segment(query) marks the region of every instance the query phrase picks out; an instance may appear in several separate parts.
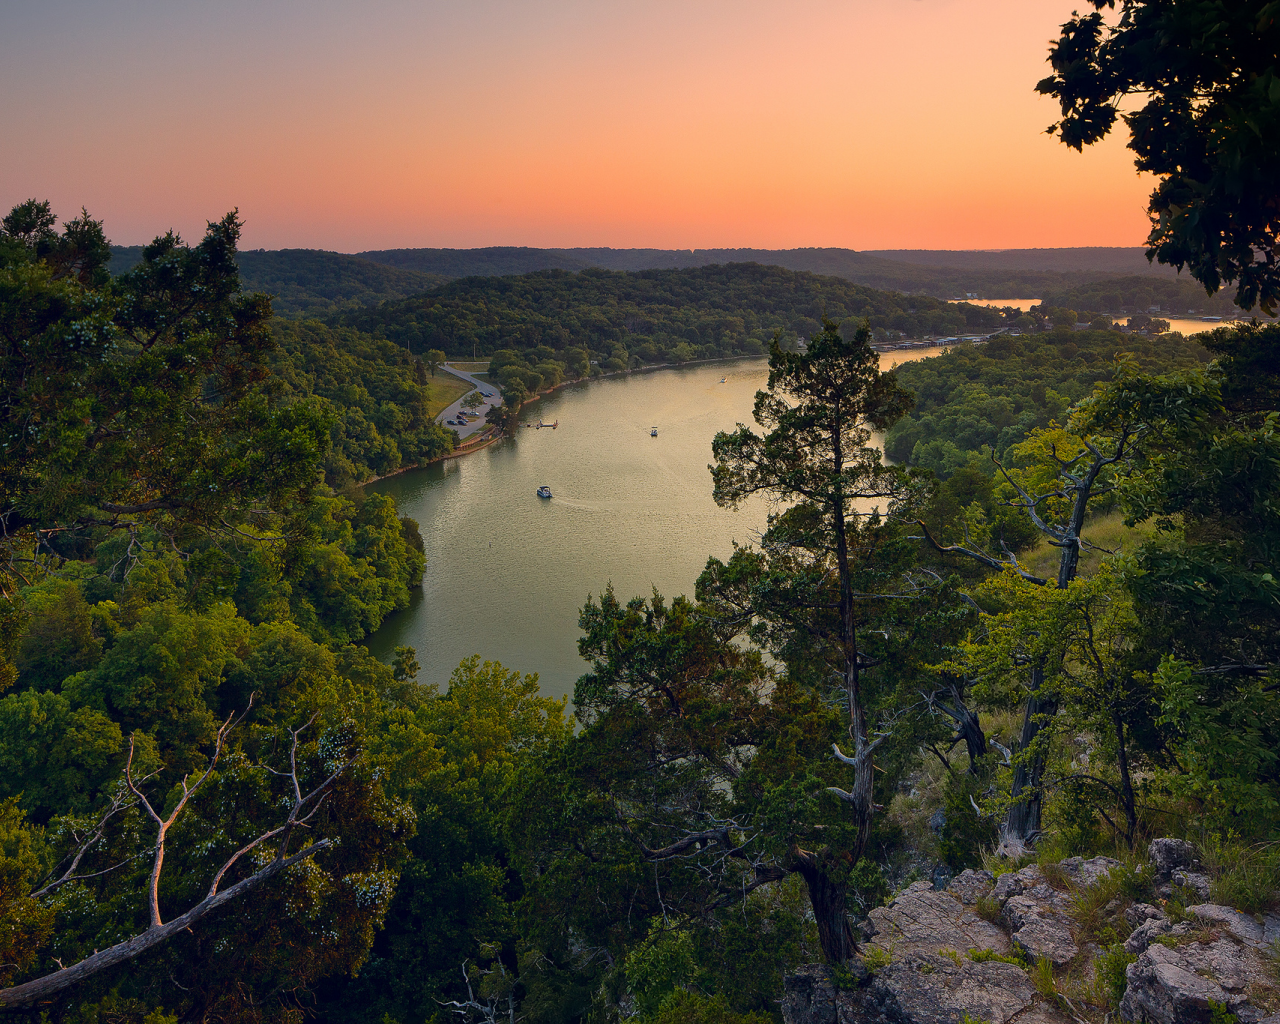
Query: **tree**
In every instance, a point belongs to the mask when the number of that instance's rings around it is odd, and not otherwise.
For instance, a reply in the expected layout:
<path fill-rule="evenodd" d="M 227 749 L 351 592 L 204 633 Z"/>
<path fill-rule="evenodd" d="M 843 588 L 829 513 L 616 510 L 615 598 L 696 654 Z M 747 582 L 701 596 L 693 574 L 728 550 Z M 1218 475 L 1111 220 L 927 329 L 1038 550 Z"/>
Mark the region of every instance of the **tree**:
<path fill-rule="evenodd" d="M 903 473 L 882 464 L 879 450 L 868 445 L 872 428 L 885 429 L 910 408 L 911 398 L 890 374 L 882 374 L 865 325 L 847 342 L 834 322 L 826 321 L 802 352 L 784 352 L 776 339 L 771 350 L 768 389 L 757 394 L 753 417 L 768 432 L 759 436 L 746 427 L 718 435 L 713 443 L 714 497 L 718 504 L 735 508 L 753 494 L 764 493 L 795 505 L 772 519 L 763 546 L 782 574 L 772 582 L 791 591 L 772 609 L 757 607 L 756 612 L 768 617 L 784 610 L 790 628 L 799 627 L 813 643 L 818 675 L 836 680 L 847 715 L 848 755 L 833 743 L 834 756 L 853 771 L 849 790 L 834 790 L 852 815 L 854 834 L 843 860 L 856 865 L 869 839 L 874 808 L 873 756 L 887 734 L 871 737 L 863 675 L 876 664 L 862 647 L 859 604 L 890 601 L 901 576 L 890 558 L 880 573 L 866 571 L 878 562 L 886 539 L 869 501 L 898 502 L 908 494 Z M 854 943 L 845 917 L 843 889 L 816 856 L 804 866 L 825 955 L 835 963 L 848 958 Z"/>
<path fill-rule="evenodd" d="M 467 394 L 462 401 L 463 407 L 473 411 L 484 403 L 484 397 L 480 391 L 476 389 Z"/>
<path fill-rule="evenodd" d="M 317 463 L 329 440 L 326 424 L 307 403 L 281 407 L 271 401 L 267 355 L 275 346 L 266 324 L 272 313 L 266 296 L 241 296 L 235 258 L 241 223 L 234 212 L 210 226 L 200 245 L 190 249 L 172 232 L 150 243 L 137 267 L 113 281 L 104 281 L 102 228 L 84 215 L 55 236 L 47 204 L 26 203 L 5 218 L 0 253 L 0 415 L 8 439 L 0 450 L 0 518 L 4 523 L 5 588 L 36 575 L 41 559 L 55 556 L 51 545 L 94 530 L 159 530 L 173 542 L 182 531 L 234 533 L 245 524 L 278 525 L 281 513 L 304 499 L 314 486 Z"/>
<path fill-rule="evenodd" d="M 423 357 L 429 368 L 432 377 L 436 376 L 437 368 L 448 359 L 446 353 L 439 349 L 429 349 Z"/>
<path fill-rule="evenodd" d="M 1200 801 L 1209 813 L 1224 818 L 1224 826 L 1255 835 L 1280 810 L 1280 765 L 1273 754 L 1280 744 L 1280 565 L 1280 440 L 1276 396 L 1280 390 L 1280 326 L 1254 324 L 1215 331 L 1201 338 L 1218 358 L 1200 372 L 1122 378 L 1097 396 L 1085 411 L 1099 425 L 1141 418 L 1150 432 L 1118 494 L 1128 524 L 1153 524 L 1157 535 L 1138 549 L 1124 581 L 1131 594 L 1142 648 L 1150 653 L 1160 708 L 1161 746 L 1175 757 L 1175 766 L 1160 777 L 1171 792 Z"/>
<path fill-rule="evenodd" d="M 1115 125 L 1122 103 L 1135 96 L 1145 99 L 1143 105 L 1124 114 L 1138 169 L 1160 177 L 1149 203 L 1148 258 L 1189 270 L 1211 295 L 1225 284 L 1236 284 L 1236 303 L 1245 310 L 1257 305 L 1273 316 L 1280 301 L 1280 123 L 1280 12 L 1272 0 L 1119 0 L 1120 16 L 1115 25 L 1105 24 L 1101 10 L 1115 7 L 1117 0 L 1089 0 L 1095 11 L 1072 16 L 1049 53 L 1053 74 L 1039 83 L 1036 90 L 1059 99 L 1063 117 L 1049 129 L 1077 151 L 1104 138 Z"/>
<path fill-rule="evenodd" d="M 997 461 L 997 467 L 1014 494 L 1009 503 L 1022 511 L 1050 545 L 1059 549 L 1058 569 L 1055 580 L 1047 580 L 1025 570 L 1007 546 L 999 557 L 968 544 L 941 545 L 923 522 L 919 522 L 924 538 L 938 553 L 963 555 L 993 569 L 1012 572 L 1030 584 L 1067 590 L 1076 578 L 1082 549 L 1092 546 L 1082 534 L 1091 503 L 1115 489 L 1116 474 L 1134 459 L 1147 427 L 1143 422 L 1126 415 L 1105 423 L 1091 418 L 1091 408 L 1075 416 L 1076 435 L 1061 428 L 1038 430 L 1011 451 L 1015 458 L 1030 464 L 1026 472 L 1012 472 Z M 1011 850 L 1034 842 L 1039 837 L 1043 794 L 1042 781 L 1045 765 L 1043 741 L 1038 742 L 1039 733 L 1058 711 L 1058 699 L 1044 685 L 1048 656 L 1042 652 L 1026 663 L 1029 679 L 1025 709 L 1012 786 L 1012 799 L 1002 837 Z M 1133 374 L 1121 364 L 1120 379 Z"/>

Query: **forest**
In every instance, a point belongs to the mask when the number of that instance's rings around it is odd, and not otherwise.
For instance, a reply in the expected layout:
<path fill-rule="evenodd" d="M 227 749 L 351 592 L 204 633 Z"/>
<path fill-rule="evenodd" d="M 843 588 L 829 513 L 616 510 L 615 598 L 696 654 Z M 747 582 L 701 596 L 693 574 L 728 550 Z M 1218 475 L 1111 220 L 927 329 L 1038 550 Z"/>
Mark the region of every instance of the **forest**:
<path fill-rule="evenodd" d="M 462 279 L 426 294 L 335 317 L 334 322 L 389 339 L 417 353 L 434 347 L 455 358 L 488 357 L 501 350 L 585 350 L 606 369 L 624 369 L 635 365 L 765 353 L 775 331 L 793 339 L 811 335 L 823 320 L 866 319 L 877 339 L 995 330 L 1007 322 L 1003 313 L 989 308 L 876 290 L 839 279 L 755 264 L 733 264 L 690 269 L 628 272 L 598 270 L 537 272 L 518 276 Z"/>
<path fill-rule="evenodd" d="M 892 460 L 929 469 L 944 478 L 985 450 L 1000 460 L 1034 430 L 1065 422 L 1068 410 L 1114 376 L 1118 358 L 1143 372 L 1158 373 L 1198 367 L 1209 361 L 1210 353 L 1195 340 L 1177 334 L 1149 335 L 1102 330 L 1059 329 L 995 338 L 983 346 L 957 346 L 939 357 L 901 365 L 895 375 L 915 396 L 914 408 L 891 427 L 885 437 L 884 453 Z"/>
<path fill-rule="evenodd" d="M 48 1022 L 323 1021 L 377 1024 L 465 1021 L 765 1024 L 778 1021 L 785 975 L 807 962 L 873 970 L 860 922 L 908 885 L 983 866 L 1000 873 L 1101 852 L 1124 860 L 1126 897 L 1091 910 L 1095 955 L 1038 971 L 1101 1016 L 1123 995 L 1125 909 L 1155 895 L 1140 854 L 1148 836 L 1185 837 L 1207 862 L 1213 898 L 1254 915 L 1280 895 L 1280 695 L 1277 691 L 1280 327 L 1249 323 L 1196 338 L 1051 327 L 1047 323 L 885 374 L 871 345 L 878 331 L 990 329 L 1022 318 L 751 264 L 677 271 L 548 273 L 472 280 L 320 320 L 275 320 L 269 298 L 244 287 L 234 213 L 190 245 L 170 232 L 114 277 L 103 226 L 84 214 L 59 226 L 47 202 L 13 209 L 0 232 L 3 553 L 0 665 L 0 1009 Z M 767 352 L 771 375 L 750 424 L 715 437 L 707 494 L 728 509 L 761 492 L 778 500 L 761 542 L 708 562 L 691 595 L 623 595 L 606 586 L 580 610 L 582 673 L 570 704 L 541 697 L 537 679 L 473 657 L 446 679 L 422 679 L 411 647 L 383 665 L 358 643 L 408 599 L 431 552 L 391 500 L 351 485 L 454 444 L 429 416 L 424 348 L 469 355 L 474 344 L 507 390 L 667 359 Z M 1120 519 L 1123 546 L 1100 556 L 1094 526 Z M 1117 984 L 1086 986 L 1087 977 L 1120 964 Z M 1046 547 L 1051 572 L 1026 558 Z"/>
<path fill-rule="evenodd" d="M 1136 273 L 1155 278 L 1172 277 L 1167 267 L 1147 265 L 1140 249 L 1020 250 L 1001 252 L 858 251 L 842 248 L 808 248 L 777 250 L 748 248 L 681 250 L 596 248 L 542 249 L 519 247 L 492 247 L 480 249 L 404 249 L 361 252 L 360 257 L 392 267 L 456 277 L 517 275 L 553 269 L 576 271 L 592 268 L 619 271 L 691 269 L 721 264 L 752 263 L 841 278 L 856 284 L 947 299 L 975 291 L 988 298 L 1029 298 L 1083 284 Z"/>
<path fill-rule="evenodd" d="M 238 250 L 236 258 L 244 290 L 250 293 L 265 293 L 272 297 L 274 314 L 284 317 L 314 317 L 372 305 L 430 290 L 447 280 L 445 276 L 396 268 L 347 254 L 310 249 Z M 143 257 L 143 246 L 111 246 L 108 268 L 114 274 L 121 274 L 137 265 Z"/>
<path fill-rule="evenodd" d="M 1146 276 L 1127 276 L 1075 285 L 1071 288 L 1044 290 L 1041 302 L 1045 305 L 1119 315 L 1147 312 L 1154 305 L 1165 315 L 1179 315 L 1183 314 L 1233 316 L 1240 312 L 1225 293 L 1207 297 L 1204 290 L 1197 282 L 1183 278 L 1163 279 Z"/>

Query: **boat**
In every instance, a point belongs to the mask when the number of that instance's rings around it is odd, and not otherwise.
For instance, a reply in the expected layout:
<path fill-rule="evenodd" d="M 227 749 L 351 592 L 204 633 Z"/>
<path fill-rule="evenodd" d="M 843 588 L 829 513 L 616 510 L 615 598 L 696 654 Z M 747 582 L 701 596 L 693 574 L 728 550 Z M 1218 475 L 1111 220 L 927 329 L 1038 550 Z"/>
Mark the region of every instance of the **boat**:
<path fill-rule="evenodd" d="M 548 485 L 543 485 L 538 488 L 536 493 L 539 498 L 549 499 L 552 497 L 552 493 Z"/>
<path fill-rule="evenodd" d="M 722 377 L 719 383 L 723 383 L 722 384 L 727 382 L 727 377 Z"/>
<path fill-rule="evenodd" d="M 655 426 L 651 428 L 650 434 L 652 438 L 658 436 L 658 428 Z"/>

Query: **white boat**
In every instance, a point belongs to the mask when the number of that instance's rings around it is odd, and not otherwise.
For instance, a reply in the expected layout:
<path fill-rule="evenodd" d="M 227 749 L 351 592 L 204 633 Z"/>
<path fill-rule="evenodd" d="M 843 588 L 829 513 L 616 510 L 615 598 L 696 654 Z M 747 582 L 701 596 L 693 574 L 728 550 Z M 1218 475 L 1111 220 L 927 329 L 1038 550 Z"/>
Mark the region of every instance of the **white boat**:
<path fill-rule="evenodd" d="M 552 497 L 552 493 L 548 485 L 543 485 L 538 488 L 536 493 L 539 498 L 549 499 Z"/>

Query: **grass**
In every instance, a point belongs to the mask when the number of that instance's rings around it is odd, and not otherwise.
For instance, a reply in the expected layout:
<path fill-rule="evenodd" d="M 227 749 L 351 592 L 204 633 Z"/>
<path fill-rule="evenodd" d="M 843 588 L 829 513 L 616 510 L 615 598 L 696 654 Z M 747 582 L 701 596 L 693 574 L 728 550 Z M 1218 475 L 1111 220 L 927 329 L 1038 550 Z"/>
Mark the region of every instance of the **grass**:
<path fill-rule="evenodd" d="M 1200 845 L 1201 858 L 1211 877 L 1211 902 L 1228 905 L 1248 914 L 1262 913 L 1280 904 L 1280 843 L 1249 844 L 1231 836 L 1225 837 L 1215 835 Z"/>
<path fill-rule="evenodd" d="M 1027 970 L 1031 965 L 1023 951 L 1015 946 L 1011 955 L 1000 954 L 990 949 L 969 949 L 966 954 L 971 961 L 976 963 L 997 962 L 1010 964 Z"/>
<path fill-rule="evenodd" d="M 888 967 L 892 962 L 892 952 L 881 947 L 872 945 L 862 946 L 861 953 L 861 958 L 864 965 L 869 971 L 874 972 Z"/>
<path fill-rule="evenodd" d="M 1153 882 L 1148 865 L 1129 863 L 1116 868 L 1093 884 L 1076 890 L 1072 900 L 1072 915 L 1078 928 L 1081 939 L 1106 945 L 1127 936 L 1130 930 L 1122 915 L 1123 908 L 1132 903 L 1149 901 L 1154 895 Z"/>
<path fill-rule="evenodd" d="M 436 376 L 427 378 L 428 400 L 428 412 L 433 418 L 472 389 L 470 384 L 446 372 L 438 372 Z"/>
<path fill-rule="evenodd" d="M 1113 551 L 1119 549 L 1131 553 L 1140 544 L 1155 534 L 1155 527 L 1149 523 L 1133 528 L 1124 527 L 1122 514 L 1117 511 L 1090 518 L 1083 531 L 1084 538 L 1098 547 Z M 1024 567 L 1035 574 L 1047 578 L 1056 578 L 1061 550 L 1051 545 L 1043 538 L 1037 546 L 1020 559 Z M 1104 551 L 1085 549 L 1081 552 L 1079 571 L 1080 576 L 1092 575 L 1106 556 Z"/>

